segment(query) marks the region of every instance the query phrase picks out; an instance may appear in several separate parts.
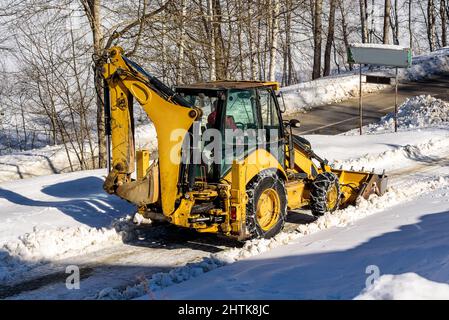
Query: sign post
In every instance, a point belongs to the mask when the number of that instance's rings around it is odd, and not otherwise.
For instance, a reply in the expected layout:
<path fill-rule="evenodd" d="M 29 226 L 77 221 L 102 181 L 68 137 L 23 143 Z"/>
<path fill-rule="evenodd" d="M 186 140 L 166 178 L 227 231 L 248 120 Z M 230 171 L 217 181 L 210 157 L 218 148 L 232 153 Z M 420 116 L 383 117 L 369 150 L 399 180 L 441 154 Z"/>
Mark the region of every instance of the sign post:
<path fill-rule="evenodd" d="M 397 117 L 398 119 L 398 100 L 397 96 L 398 92 L 398 68 L 403 68 L 410 67 L 412 63 L 412 54 L 411 49 L 395 45 L 371 44 L 351 44 L 348 53 L 348 62 L 354 64 L 359 64 L 360 68 L 359 77 L 360 75 L 359 94 L 359 120 L 360 134 L 363 135 L 363 100 L 362 96 L 363 92 L 362 87 L 362 64 L 385 66 L 396 67 L 395 82 L 395 133 L 398 129 Z"/>

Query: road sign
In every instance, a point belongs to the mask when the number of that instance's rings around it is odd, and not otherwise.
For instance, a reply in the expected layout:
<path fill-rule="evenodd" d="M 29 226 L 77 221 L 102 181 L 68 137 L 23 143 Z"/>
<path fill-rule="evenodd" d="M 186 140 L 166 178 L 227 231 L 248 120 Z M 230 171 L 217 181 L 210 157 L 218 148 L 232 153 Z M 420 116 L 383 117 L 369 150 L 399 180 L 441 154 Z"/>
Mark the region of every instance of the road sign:
<path fill-rule="evenodd" d="M 412 53 L 411 49 L 396 45 L 372 44 L 350 44 L 348 52 L 348 62 L 354 64 L 360 64 L 359 106 L 359 123 L 360 135 L 363 135 L 363 119 L 362 76 L 362 65 L 365 64 L 395 67 L 396 71 L 395 76 L 395 132 L 397 132 L 398 126 L 398 101 L 397 97 L 398 89 L 398 68 L 404 68 L 411 67 L 412 63 Z M 391 83 L 391 80 L 386 77 L 367 77 L 367 82 L 372 83 Z"/>
<path fill-rule="evenodd" d="M 410 48 L 394 45 L 372 44 L 351 44 L 349 48 L 348 59 L 348 63 L 379 65 L 397 67 L 410 67 L 412 63 L 412 53 Z"/>

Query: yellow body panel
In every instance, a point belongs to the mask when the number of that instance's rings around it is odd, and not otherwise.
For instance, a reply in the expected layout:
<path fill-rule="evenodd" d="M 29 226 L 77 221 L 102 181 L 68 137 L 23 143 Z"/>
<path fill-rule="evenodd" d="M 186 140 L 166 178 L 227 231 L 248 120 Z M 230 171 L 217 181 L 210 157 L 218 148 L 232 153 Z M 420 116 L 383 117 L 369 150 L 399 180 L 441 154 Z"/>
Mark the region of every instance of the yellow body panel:
<path fill-rule="evenodd" d="M 149 150 L 140 150 L 136 151 L 137 174 L 137 180 L 142 180 L 146 175 L 148 169 L 150 165 L 150 154 Z"/>
<path fill-rule="evenodd" d="M 303 181 L 291 181 L 286 184 L 287 198 L 288 202 L 287 205 L 289 210 L 294 210 L 302 207 L 308 204 L 309 200 L 309 194 Z"/>
<path fill-rule="evenodd" d="M 286 175 L 281 163 L 270 153 L 264 149 L 257 149 L 246 157 L 242 162 L 244 169 L 244 179 L 245 185 L 249 183 L 254 177 L 263 171 L 270 169 L 272 169 L 280 172 L 281 176 L 285 177 L 286 179 Z M 230 181 L 232 184 L 233 176 L 231 171 L 223 178 L 227 181 Z"/>

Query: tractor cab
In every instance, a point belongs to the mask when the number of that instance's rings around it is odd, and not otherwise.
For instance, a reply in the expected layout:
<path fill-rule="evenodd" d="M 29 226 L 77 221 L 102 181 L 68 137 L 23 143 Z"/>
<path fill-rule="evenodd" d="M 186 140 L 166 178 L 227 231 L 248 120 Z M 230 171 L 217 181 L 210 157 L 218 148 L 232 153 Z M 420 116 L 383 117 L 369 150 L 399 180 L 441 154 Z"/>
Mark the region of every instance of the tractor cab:
<path fill-rule="evenodd" d="M 240 81 L 217 81 L 176 87 L 175 91 L 192 105 L 202 110 L 202 116 L 193 128 L 192 134 L 201 139 L 191 139 L 195 150 L 201 149 L 201 161 L 195 162 L 196 178 L 205 178 L 209 182 L 220 180 L 228 174 L 234 160 L 241 160 L 256 149 L 264 149 L 270 152 L 280 163 L 284 163 L 284 148 L 282 117 L 276 94 L 278 83 L 274 82 Z"/>

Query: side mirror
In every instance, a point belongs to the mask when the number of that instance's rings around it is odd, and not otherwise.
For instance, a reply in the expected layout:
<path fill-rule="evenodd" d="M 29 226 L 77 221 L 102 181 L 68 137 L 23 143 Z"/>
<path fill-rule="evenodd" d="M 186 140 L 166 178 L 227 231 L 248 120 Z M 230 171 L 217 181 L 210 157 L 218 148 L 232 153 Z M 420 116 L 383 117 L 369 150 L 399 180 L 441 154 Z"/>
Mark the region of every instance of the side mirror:
<path fill-rule="evenodd" d="M 289 122 L 289 126 L 293 128 L 299 128 L 301 124 L 300 120 L 295 119 L 291 119 Z"/>

